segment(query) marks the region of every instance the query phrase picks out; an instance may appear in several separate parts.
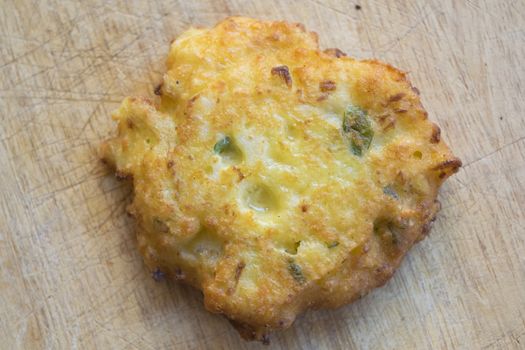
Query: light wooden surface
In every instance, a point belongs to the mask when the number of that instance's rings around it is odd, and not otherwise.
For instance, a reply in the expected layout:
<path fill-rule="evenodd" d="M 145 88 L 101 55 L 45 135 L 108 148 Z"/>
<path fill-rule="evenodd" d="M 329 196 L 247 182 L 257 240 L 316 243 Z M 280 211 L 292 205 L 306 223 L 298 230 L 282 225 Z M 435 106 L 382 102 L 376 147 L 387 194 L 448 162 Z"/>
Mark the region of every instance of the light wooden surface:
<path fill-rule="evenodd" d="M 222 317 L 206 313 L 195 290 L 172 283 L 154 283 L 136 251 L 132 221 L 124 214 L 131 190 L 116 180 L 97 159 L 98 143 L 116 129 L 108 116 L 126 94 L 150 94 L 161 77 L 170 40 L 191 24 L 210 25 L 231 14 L 297 21 L 318 32 L 323 47 L 337 47 L 358 58 L 378 58 L 410 72 L 410 77 L 420 91 L 431 118 L 442 127 L 444 138 L 465 164 L 461 171 L 447 182 L 441 192 L 442 210 L 430 236 L 411 252 L 389 284 L 350 306 L 336 310 L 307 312 L 290 330 L 272 336 L 270 349 L 449 349 L 525 349 L 525 1 L 472 1 L 462 0 L 402 1 L 360 1 L 360 11 L 349 1 L 242 1 L 238 0 L 116 1 L 0 0 L 0 348 L 7 349 L 206 349 L 264 348 L 261 344 L 245 343 Z"/>

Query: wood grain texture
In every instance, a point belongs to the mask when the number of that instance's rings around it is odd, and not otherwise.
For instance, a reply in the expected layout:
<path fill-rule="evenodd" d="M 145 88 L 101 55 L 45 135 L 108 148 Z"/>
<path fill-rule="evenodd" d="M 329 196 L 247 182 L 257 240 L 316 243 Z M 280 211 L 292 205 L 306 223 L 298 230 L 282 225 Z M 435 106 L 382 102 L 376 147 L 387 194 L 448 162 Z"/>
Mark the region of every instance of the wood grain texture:
<path fill-rule="evenodd" d="M 0 0 L 0 323 L 1 348 L 9 349 L 208 349 L 256 349 L 264 346 L 244 342 L 223 318 L 205 312 L 197 292 L 173 283 L 155 283 L 146 270 L 136 250 L 132 223 L 123 210 L 130 199 L 130 188 L 115 179 L 97 159 L 98 144 L 115 129 L 108 115 L 125 95 L 150 95 L 162 75 L 169 42 L 190 24 L 211 25 L 229 15 L 240 14 L 265 19 L 298 21 L 319 33 L 322 47 L 338 47 L 357 58 L 379 58 L 407 71 L 419 90 L 430 117 L 443 128 L 443 137 L 464 163 L 462 170 L 445 184 L 440 197 L 443 208 L 429 237 L 411 252 L 392 281 L 352 305 L 336 310 L 307 312 L 291 329 L 273 336 L 270 349 L 518 349 L 525 346 L 525 1 L 495 0 L 364 1 L 357 3 L 344 1 L 264 1 L 216 0 L 168 1 L 117 1 Z"/>

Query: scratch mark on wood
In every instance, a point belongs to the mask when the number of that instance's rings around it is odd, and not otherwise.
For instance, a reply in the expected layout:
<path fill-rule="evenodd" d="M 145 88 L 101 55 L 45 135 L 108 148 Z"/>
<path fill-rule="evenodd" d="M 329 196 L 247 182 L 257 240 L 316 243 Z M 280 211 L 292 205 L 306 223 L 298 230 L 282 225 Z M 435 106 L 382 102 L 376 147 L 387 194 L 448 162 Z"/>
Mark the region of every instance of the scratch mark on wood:
<path fill-rule="evenodd" d="M 498 153 L 504 149 L 520 142 L 524 140 L 525 136 L 523 136 L 519 138 L 518 139 L 503 145 L 499 147 L 493 151 L 478 158 L 464 165 L 463 166 L 464 169 L 485 159 L 486 159 L 495 154 Z"/>

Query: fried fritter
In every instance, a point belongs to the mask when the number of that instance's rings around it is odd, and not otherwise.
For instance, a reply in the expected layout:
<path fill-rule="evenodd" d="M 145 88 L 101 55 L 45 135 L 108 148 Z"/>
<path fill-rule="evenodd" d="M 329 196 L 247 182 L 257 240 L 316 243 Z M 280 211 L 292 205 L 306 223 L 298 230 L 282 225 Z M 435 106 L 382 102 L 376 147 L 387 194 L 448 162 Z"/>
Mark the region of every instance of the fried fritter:
<path fill-rule="evenodd" d="M 210 29 L 189 29 L 172 43 L 162 84 L 154 90 L 159 99 L 127 98 L 113 116 L 118 123 L 118 136 L 102 145 L 103 158 L 115 167 L 118 177 L 132 177 L 134 198 L 129 210 L 137 222 L 138 245 L 146 263 L 152 270 L 191 284 L 203 292 L 205 305 L 208 311 L 225 314 L 246 339 L 266 340 L 270 331 L 290 326 L 298 314 L 307 308 L 336 307 L 350 302 L 385 282 L 392 274 L 409 248 L 427 233 L 438 209 L 437 192 L 442 182 L 459 168 L 461 163 L 440 139 L 440 129 L 429 121 L 418 96 L 403 72 L 379 61 L 351 59 L 337 49 L 319 50 L 316 34 L 305 31 L 302 25 L 235 17 L 227 19 Z"/>

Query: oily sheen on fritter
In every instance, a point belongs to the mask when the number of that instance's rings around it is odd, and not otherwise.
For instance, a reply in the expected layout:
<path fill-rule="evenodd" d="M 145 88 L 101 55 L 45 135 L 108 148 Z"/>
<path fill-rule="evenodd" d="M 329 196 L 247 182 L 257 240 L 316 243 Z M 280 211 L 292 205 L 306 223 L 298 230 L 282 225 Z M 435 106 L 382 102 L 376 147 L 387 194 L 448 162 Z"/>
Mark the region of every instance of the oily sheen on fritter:
<path fill-rule="evenodd" d="M 308 308 L 336 307 L 350 302 L 385 282 L 392 274 L 409 248 L 427 233 L 439 207 L 436 198 L 439 186 L 462 165 L 440 138 L 440 129 L 428 119 L 418 96 L 403 72 L 379 61 L 352 59 L 337 49 L 319 50 L 317 34 L 305 31 L 302 25 L 235 17 L 226 19 L 210 29 L 189 29 L 172 43 L 162 84 L 155 89 L 158 98 L 129 97 L 112 116 L 118 123 L 118 135 L 102 145 L 103 158 L 115 168 L 118 177 L 132 179 L 135 194 L 128 210 L 136 218 L 139 249 L 147 265 L 157 276 L 162 275 L 189 283 L 203 292 L 205 307 L 211 312 L 224 314 L 245 338 L 267 341 L 269 331 L 290 327 L 298 314 Z"/>

